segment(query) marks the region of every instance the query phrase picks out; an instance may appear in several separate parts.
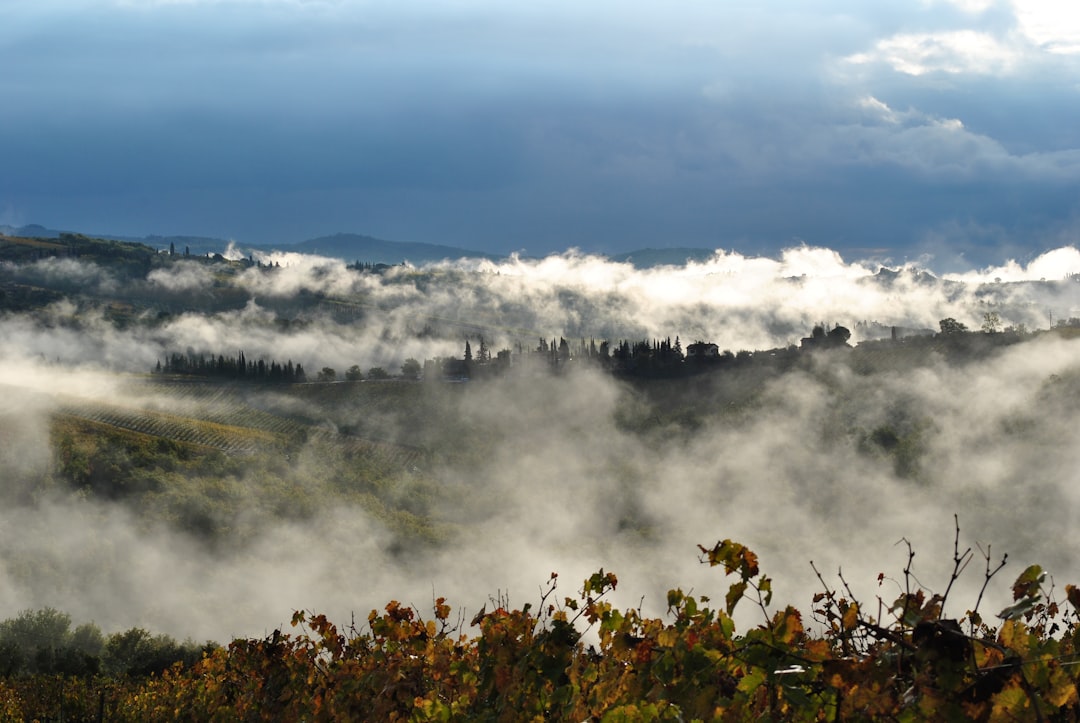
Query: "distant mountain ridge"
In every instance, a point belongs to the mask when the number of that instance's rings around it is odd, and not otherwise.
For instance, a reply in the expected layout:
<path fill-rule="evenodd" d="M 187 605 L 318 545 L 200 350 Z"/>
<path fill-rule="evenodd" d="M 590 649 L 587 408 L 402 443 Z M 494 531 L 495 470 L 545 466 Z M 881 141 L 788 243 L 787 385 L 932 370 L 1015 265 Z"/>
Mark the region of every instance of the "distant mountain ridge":
<path fill-rule="evenodd" d="M 659 266 L 683 266 L 690 262 L 704 262 L 713 258 L 716 254 L 716 249 L 685 247 L 658 249 L 649 248 L 618 254 L 606 255 L 606 258 L 614 262 L 623 263 L 630 263 L 636 268 L 651 268 Z"/>
<path fill-rule="evenodd" d="M 140 237 L 110 234 L 101 234 L 52 229 L 36 224 L 31 224 L 19 227 L 0 225 L 0 236 L 7 236 L 27 238 L 58 238 L 63 234 L 76 234 L 88 237 L 116 241 L 140 243 L 166 251 L 172 243 L 179 252 L 187 247 L 192 254 L 201 255 L 223 252 L 228 246 L 230 241 L 211 237 L 190 236 L 184 235 L 168 236 L 152 235 Z"/>
<path fill-rule="evenodd" d="M 277 245 L 270 247 L 278 250 L 321 255 L 340 259 L 350 262 L 357 261 L 377 263 L 399 263 L 406 261 L 413 263 L 425 263 L 466 258 L 503 259 L 507 256 L 469 250 L 450 246 L 424 243 L 388 241 L 364 235 L 348 233 L 339 233 L 288 245 Z"/>
<path fill-rule="evenodd" d="M 338 233 L 289 244 L 261 244 L 237 243 L 226 239 L 182 235 L 170 236 L 152 235 L 140 237 L 55 230 L 36 224 L 17 227 L 0 224 L 0 235 L 34 238 L 57 238 L 64 233 L 80 233 L 87 236 L 110 240 L 141 243 L 164 250 L 173 245 L 178 251 L 187 250 L 196 255 L 222 253 L 231 245 L 243 253 L 278 251 L 321 255 L 350 262 L 397 264 L 407 261 L 414 264 L 432 263 L 445 260 L 474 259 L 505 260 L 509 255 L 495 254 L 439 244 L 391 241 L 356 233 Z M 630 263 L 637 268 L 649 268 L 666 265 L 681 266 L 690 261 L 701 262 L 713 257 L 715 249 L 679 247 L 658 249 L 649 248 L 615 254 L 595 254 L 617 263 Z"/>

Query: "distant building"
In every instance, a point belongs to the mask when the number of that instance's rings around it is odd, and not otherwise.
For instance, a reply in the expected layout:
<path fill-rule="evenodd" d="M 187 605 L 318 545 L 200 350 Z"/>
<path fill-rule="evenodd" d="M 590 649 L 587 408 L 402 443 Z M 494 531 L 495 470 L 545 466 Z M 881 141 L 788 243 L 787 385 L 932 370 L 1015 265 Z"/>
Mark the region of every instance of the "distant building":
<path fill-rule="evenodd" d="M 442 375 L 444 380 L 461 381 L 467 380 L 471 377 L 469 361 L 452 358 L 442 361 Z"/>
<path fill-rule="evenodd" d="M 713 343 L 699 341 L 689 345 L 686 349 L 686 361 L 715 359 L 719 358 L 719 349 L 717 344 Z"/>
<path fill-rule="evenodd" d="M 852 333 L 846 328 L 838 324 L 827 333 L 823 325 L 818 325 L 813 328 L 812 335 L 801 339 L 800 348 L 804 350 L 809 350 L 827 348 L 841 348 L 848 347 L 847 343 Z"/>

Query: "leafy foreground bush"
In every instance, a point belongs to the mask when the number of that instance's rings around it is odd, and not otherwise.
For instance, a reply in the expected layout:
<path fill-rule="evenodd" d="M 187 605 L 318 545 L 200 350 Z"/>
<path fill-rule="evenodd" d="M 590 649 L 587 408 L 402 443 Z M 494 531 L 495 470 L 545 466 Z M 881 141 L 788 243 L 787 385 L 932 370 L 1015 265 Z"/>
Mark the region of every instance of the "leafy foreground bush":
<path fill-rule="evenodd" d="M 603 597 L 618 584 L 615 575 L 601 571 L 586 580 L 579 596 L 556 601 L 556 574 L 544 588 L 538 609 L 508 610 L 502 605 L 474 617 L 470 635 L 440 597 L 429 619 L 395 601 L 369 615 L 366 628 L 341 630 L 323 616 L 297 612 L 292 621 L 295 633 L 276 632 L 264 639 L 235 640 L 229 647 L 209 651 L 199 663 L 138 680 L 122 677 L 98 686 L 68 682 L 65 720 L 120 720 L 326 720 L 510 720 L 627 721 L 652 720 L 1074 720 L 1080 717 L 1078 655 L 1080 589 L 1065 586 L 1070 610 L 1057 605 L 1038 566 L 1024 570 L 1012 587 L 1014 604 L 1000 613 L 997 629 L 985 623 L 975 608 L 954 620 L 943 613 L 951 587 L 973 555 L 956 547 L 954 572 L 943 595 L 912 589 L 911 551 L 900 594 L 892 603 L 880 600 L 881 620 L 869 617 L 844 583 L 815 595 L 812 616 L 822 633 L 810 634 L 796 608 L 770 612 L 771 580 L 760 572 L 753 551 L 726 539 L 702 551 L 702 561 L 735 577 L 720 610 L 677 589 L 668 593 L 669 621 L 647 618 L 634 610 L 616 611 Z M 27 714 L 22 698 L 29 683 L 56 686 L 56 679 L 12 679 L 0 686 L 0 714 L 19 719 Z M 763 624 L 737 635 L 731 614 L 742 599 L 762 610 Z M 984 591 L 1005 560 L 992 569 L 987 551 Z M 595 628 L 596 644 L 583 643 L 583 629 Z"/>

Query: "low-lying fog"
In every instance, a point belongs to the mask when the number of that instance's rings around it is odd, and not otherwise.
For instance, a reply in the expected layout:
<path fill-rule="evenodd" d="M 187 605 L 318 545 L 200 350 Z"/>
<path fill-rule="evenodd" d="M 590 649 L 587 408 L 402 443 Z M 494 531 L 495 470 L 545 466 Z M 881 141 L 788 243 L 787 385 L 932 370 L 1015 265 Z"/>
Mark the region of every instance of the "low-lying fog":
<path fill-rule="evenodd" d="M 471 383 L 460 397 L 460 415 L 489 430 L 486 455 L 467 467 L 452 464 L 429 471 L 447 492 L 437 513 L 461 531 L 437 547 L 403 555 L 381 524 L 359 509 L 340 507 L 306 522 L 273 522 L 237 550 L 208 549 L 180 532 L 136 519 L 125 505 L 33 487 L 50 465 L 48 418 L 62 394 L 137 404 L 120 372 L 145 373 L 169 351 L 193 350 L 299 361 L 308 369 L 384 366 L 394 372 L 406 357 L 460 356 L 465 338 L 484 333 L 492 350 L 545 337 L 709 340 L 733 351 L 795 345 L 817 321 L 852 329 L 852 343 L 899 328 L 932 331 L 948 316 L 976 329 L 995 311 L 1002 326 L 1035 330 L 1080 314 L 1080 284 L 1065 278 L 1080 271 L 1080 252 L 1066 246 L 1023 265 L 1014 263 L 942 279 L 911 265 L 886 279 L 877 265 L 846 262 L 829 250 L 794 248 L 777 261 L 720 253 L 709 263 L 645 270 L 573 254 L 532 261 L 458 263 L 361 276 L 326 258 L 279 256 L 280 272 L 246 271 L 239 280 L 255 297 L 245 308 L 209 316 L 181 313 L 162 323 L 117 327 L 64 301 L 51 307 L 49 318 L 11 313 L 1 318 L 0 473 L 7 502 L 0 511 L 0 617 L 48 605 L 114 630 L 134 625 L 198 639 L 262 634 L 288 621 L 294 609 L 317 610 L 345 623 L 394 598 L 424 608 L 438 595 L 472 614 L 492 596 L 507 592 L 514 606 L 533 601 L 553 570 L 567 596 L 600 566 L 620 575 L 617 603 L 660 615 L 670 586 L 721 600 L 728 587 L 721 572 L 699 565 L 697 546 L 732 537 L 756 550 L 782 604 L 790 602 L 809 614 L 811 596 L 819 587 L 808 564 L 811 559 L 833 580 L 838 567 L 869 604 L 879 593 L 889 603 L 899 591 L 888 581 L 878 589 L 877 573 L 900 580 L 910 540 L 919 582 L 941 593 L 951 567 L 954 513 L 960 517 L 962 546 L 992 544 L 994 560 L 1008 551 L 1009 563 L 982 610 L 993 614 L 1009 603 L 1008 584 L 1032 561 L 1045 565 L 1058 585 L 1080 582 L 1080 558 L 1067 537 L 1077 524 L 1080 342 L 1047 337 L 1015 345 L 981 361 L 957 367 L 935 358 L 922 365 L 859 377 L 830 354 L 771 382 L 754 407 L 678 433 L 628 431 L 616 413 L 642 403 L 630 387 L 598 372 Z M 354 324 L 308 312 L 300 325 L 276 326 L 267 301 L 313 291 L 358 302 L 366 313 Z M 901 475 L 891 457 L 868 453 L 855 431 L 889 426 L 918 440 L 919 475 Z M 204 266 L 146 280 L 176 293 L 212 284 Z M 947 611 L 959 615 L 974 603 L 984 563 L 974 561 Z M 86 283 L 111 284 L 106 273 L 68 265 Z M 744 623 L 758 622 L 747 605 Z"/>

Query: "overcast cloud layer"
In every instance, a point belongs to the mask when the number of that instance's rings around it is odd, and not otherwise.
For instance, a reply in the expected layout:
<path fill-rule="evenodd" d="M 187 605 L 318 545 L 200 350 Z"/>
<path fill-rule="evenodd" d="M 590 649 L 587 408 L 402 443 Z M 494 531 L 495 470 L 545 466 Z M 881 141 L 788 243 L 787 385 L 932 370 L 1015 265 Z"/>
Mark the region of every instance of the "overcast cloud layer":
<path fill-rule="evenodd" d="M 902 261 L 933 252 L 941 269 L 1030 256 L 1075 241 L 1080 154 L 1078 78 L 1080 13 L 1046 0 L 932 0 L 897 2 L 642 3 L 351 2 L 328 0 L 16 0 L 0 5 L 0 225 L 33 223 L 94 233 L 189 234 L 235 238 L 246 243 L 298 241 L 329 232 L 354 231 L 402 241 L 428 241 L 494 251 L 609 250 L 688 245 L 774 253 L 800 239 L 860 257 L 885 255 Z"/>

